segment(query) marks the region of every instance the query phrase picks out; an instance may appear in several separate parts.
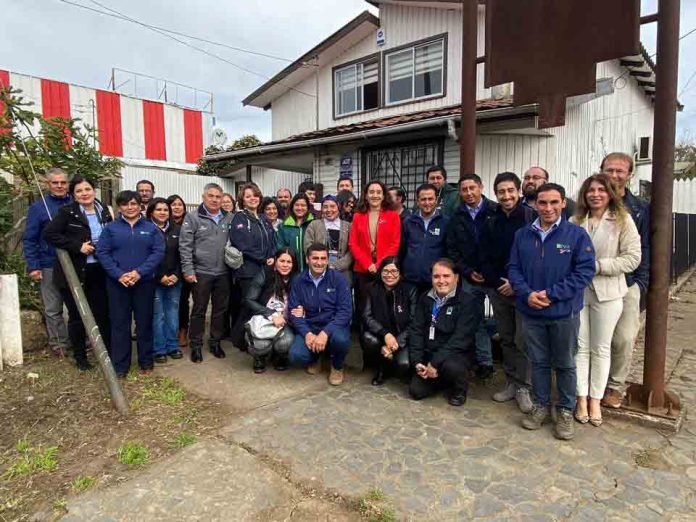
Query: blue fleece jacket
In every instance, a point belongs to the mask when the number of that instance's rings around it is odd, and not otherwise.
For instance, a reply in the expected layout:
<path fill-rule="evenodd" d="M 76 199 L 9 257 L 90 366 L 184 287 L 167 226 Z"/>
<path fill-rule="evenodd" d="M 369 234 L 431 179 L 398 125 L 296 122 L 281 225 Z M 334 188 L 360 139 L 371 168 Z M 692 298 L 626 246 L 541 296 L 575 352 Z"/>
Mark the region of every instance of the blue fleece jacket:
<path fill-rule="evenodd" d="M 546 319 L 561 319 L 580 312 L 583 306 L 583 290 L 590 284 L 595 272 L 595 253 L 590 237 L 584 229 L 563 219 L 557 228 L 551 231 L 543 242 L 538 231 L 530 224 L 517 231 L 511 251 L 508 269 L 508 278 L 515 292 L 518 311 L 527 316 Z M 540 310 L 533 309 L 528 304 L 528 298 L 531 292 L 545 290 L 552 304 L 548 307 Z"/>
<path fill-rule="evenodd" d="M 405 280 L 414 283 L 426 283 L 431 281 L 431 268 L 433 263 L 444 256 L 446 248 L 445 239 L 445 234 L 449 220 L 438 211 L 429 222 L 426 230 L 424 221 L 418 210 L 402 220 L 402 236 L 399 255 L 403 269 L 403 276 Z"/>
<path fill-rule="evenodd" d="M 323 278 L 317 287 L 306 269 L 293 281 L 288 304 L 290 311 L 300 305 L 304 308 L 305 314 L 301 319 L 290 315 L 291 322 L 297 334 L 303 337 L 310 332 L 317 334 L 323 330 L 330 338 L 334 331 L 341 328 L 346 329 L 350 327 L 352 312 L 352 300 L 347 281 L 344 275 L 333 269 L 327 269 Z"/>
<path fill-rule="evenodd" d="M 110 277 L 116 280 L 125 273 L 134 270 L 138 272 L 143 280 L 153 279 L 159 264 L 163 259 L 165 254 L 165 243 L 162 234 L 153 223 L 141 218 L 132 225 L 121 216 L 116 220 L 105 227 L 101 234 L 96 251 L 97 259 Z"/>
<path fill-rule="evenodd" d="M 42 239 L 42 233 L 45 225 L 57 214 L 59 209 L 72 201 L 71 197 L 58 198 L 50 194 L 45 197 L 46 203 L 46 207 L 41 199 L 30 206 L 28 210 L 25 231 L 23 237 L 23 250 L 28 272 L 53 267 L 55 258 L 55 249 Z M 46 210 L 47 205 L 51 216 L 49 216 Z"/>

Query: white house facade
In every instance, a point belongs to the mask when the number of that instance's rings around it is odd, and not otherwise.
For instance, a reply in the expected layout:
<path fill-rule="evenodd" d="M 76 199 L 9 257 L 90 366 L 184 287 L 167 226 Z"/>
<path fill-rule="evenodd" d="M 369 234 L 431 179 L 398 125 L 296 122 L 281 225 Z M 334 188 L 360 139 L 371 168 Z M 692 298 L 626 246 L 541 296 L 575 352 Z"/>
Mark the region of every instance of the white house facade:
<path fill-rule="evenodd" d="M 462 15 L 460 2 L 437 1 L 388 0 L 372 2 L 379 8 L 379 17 L 365 11 L 245 98 L 244 104 L 272 111 L 272 141 L 261 146 L 207 157 L 209 161 L 232 160 L 235 170 L 251 165 L 256 176 L 265 176 L 264 185 L 279 171 L 301 173 L 324 185 L 324 193 L 334 192 L 338 176 L 351 174 L 357 186 L 370 179 L 380 179 L 388 185 L 402 185 L 412 202 L 416 187 L 424 181 L 425 169 L 434 164 L 443 164 L 452 183 L 459 178 L 459 148 L 457 140 L 461 84 Z M 511 84 L 485 89 L 483 82 L 483 64 L 478 65 L 476 171 L 482 177 L 488 195 L 496 173 L 509 170 L 521 175 L 529 166 L 540 165 L 549 171 L 553 180 L 565 186 L 574 195 L 583 179 L 597 170 L 602 157 L 611 150 L 635 154 L 638 160 L 633 190 L 640 191 L 640 181 L 649 182 L 653 123 L 654 69 L 645 51 L 639 55 L 598 64 L 596 93 L 567 100 L 566 126 L 541 130 L 537 128 L 537 105 L 513 106 Z M 484 6 L 479 6 L 479 56 L 484 54 Z"/>

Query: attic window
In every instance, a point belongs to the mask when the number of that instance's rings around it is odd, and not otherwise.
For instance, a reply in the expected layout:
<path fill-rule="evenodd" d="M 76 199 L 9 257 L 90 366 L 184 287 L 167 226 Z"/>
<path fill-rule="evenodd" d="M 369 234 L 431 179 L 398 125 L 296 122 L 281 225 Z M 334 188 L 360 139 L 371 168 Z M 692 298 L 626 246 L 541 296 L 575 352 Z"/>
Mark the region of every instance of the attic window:
<path fill-rule="evenodd" d="M 437 40 L 424 44 L 396 51 L 386 55 L 387 93 L 387 104 L 392 104 L 444 94 L 444 40 Z"/>
<path fill-rule="evenodd" d="M 377 108 L 379 104 L 378 63 L 376 59 L 343 67 L 336 70 L 334 79 L 335 93 L 335 107 L 336 117 Z"/>

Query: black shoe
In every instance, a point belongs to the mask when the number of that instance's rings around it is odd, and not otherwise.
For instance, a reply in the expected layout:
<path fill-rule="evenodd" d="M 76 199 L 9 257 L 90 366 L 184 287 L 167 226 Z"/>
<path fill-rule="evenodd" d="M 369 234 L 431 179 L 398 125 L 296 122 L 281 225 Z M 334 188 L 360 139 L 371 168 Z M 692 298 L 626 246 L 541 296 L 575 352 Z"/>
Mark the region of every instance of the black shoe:
<path fill-rule="evenodd" d="M 181 359 L 183 356 L 183 352 L 179 349 L 177 349 L 167 353 L 167 357 L 168 356 L 172 359 Z"/>
<path fill-rule="evenodd" d="M 453 392 L 448 398 L 448 403 L 453 406 L 458 407 L 462 406 L 466 402 L 467 396 L 466 392 Z"/>
<path fill-rule="evenodd" d="M 117 373 L 117 378 L 122 379 L 126 379 L 128 374 L 126 373 Z"/>
<path fill-rule="evenodd" d="M 384 372 L 382 367 L 381 366 L 376 369 L 372 380 L 371 383 L 374 386 L 379 386 L 383 385 L 384 381 Z"/>
<path fill-rule="evenodd" d="M 283 355 L 279 356 L 277 356 L 274 362 L 274 369 L 277 371 L 285 371 L 287 370 L 289 366 L 289 362 L 287 356 Z"/>
<path fill-rule="evenodd" d="M 266 358 L 264 357 L 254 357 L 253 364 L 253 371 L 258 374 L 263 373 L 266 371 Z"/>
<path fill-rule="evenodd" d="M 476 370 L 476 377 L 482 380 L 488 379 L 494 373 L 494 369 L 492 365 L 479 365 Z"/>
<path fill-rule="evenodd" d="M 209 349 L 213 356 L 217 358 L 225 358 L 226 356 L 225 352 L 224 351 L 218 343 L 214 343 L 216 344 L 209 344 Z"/>
<path fill-rule="evenodd" d="M 167 355 L 165 354 L 158 354 L 154 356 L 154 362 L 162 364 L 167 362 Z"/>
<path fill-rule="evenodd" d="M 76 367 L 81 371 L 88 371 L 92 369 L 93 367 L 90 362 L 86 359 L 82 360 L 82 359 L 76 361 Z"/>
<path fill-rule="evenodd" d="M 191 353 L 190 357 L 192 362 L 197 363 L 199 363 L 203 361 L 202 353 L 200 347 L 192 347 L 191 349 Z"/>

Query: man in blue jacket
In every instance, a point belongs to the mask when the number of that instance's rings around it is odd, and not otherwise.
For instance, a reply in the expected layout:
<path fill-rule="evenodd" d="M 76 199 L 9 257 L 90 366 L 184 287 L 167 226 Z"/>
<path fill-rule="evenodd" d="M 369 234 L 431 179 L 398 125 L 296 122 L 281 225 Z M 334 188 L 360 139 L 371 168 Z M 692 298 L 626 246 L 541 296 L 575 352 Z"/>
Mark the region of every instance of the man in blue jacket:
<path fill-rule="evenodd" d="M 306 367 L 308 372 L 313 375 L 319 373 L 321 366 L 321 354 L 326 351 L 331 359 L 330 384 L 336 386 L 343 382 L 343 364 L 351 344 L 350 324 L 352 313 L 352 299 L 346 278 L 338 271 L 328 268 L 328 251 L 325 245 L 314 242 L 307 250 L 307 268 L 292 284 L 288 305 L 291 312 L 291 323 L 297 334 L 289 352 L 290 364 Z"/>
<path fill-rule="evenodd" d="M 418 187 L 416 194 L 418 209 L 402 221 L 402 236 L 399 255 L 403 269 L 403 278 L 418 288 L 419 294 L 432 288 L 432 279 L 431 270 L 433 263 L 445 255 L 445 236 L 448 220 L 437 207 L 437 188 L 433 185 L 426 183 Z"/>
<path fill-rule="evenodd" d="M 131 321 L 135 319 L 138 353 L 138 363 L 142 374 L 150 374 L 153 368 L 153 324 L 154 298 L 157 282 L 154 277 L 159 264 L 165 256 L 165 246 L 163 235 L 152 222 L 143 218 L 140 213 L 141 200 L 138 192 L 127 190 L 119 193 L 116 199 L 120 214 L 119 218 L 104 228 L 97 244 L 96 255 L 107 274 L 107 289 L 111 327 L 111 341 L 110 354 L 115 371 L 121 377 L 127 376 L 131 362 Z"/>
<path fill-rule="evenodd" d="M 630 369 L 635 341 L 640 329 L 641 300 L 646 296 L 649 282 L 650 260 L 650 216 L 648 203 L 632 194 L 629 188 L 634 168 L 633 158 L 627 154 L 615 152 L 607 155 L 603 160 L 600 167 L 602 172 L 609 175 L 614 183 L 617 195 L 621 197 L 624 205 L 632 216 L 641 238 L 641 263 L 635 271 L 626 275 L 628 291 L 623 300 L 623 311 L 615 328 L 612 340 L 610 374 L 602 405 L 606 407 L 617 408 L 621 406 L 625 385 Z"/>
<path fill-rule="evenodd" d="M 71 202 L 72 198 L 68 195 L 68 177 L 64 170 L 57 168 L 52 168 L 45 173 L 49 192 L 45 197 L 45 201 L 40 199 L 29 207 L 27 216 L 26 227 L 23 237 L 23 249 L 28 275 L 33 281 L 40 281 L 40 287 L 42 299 L 44 306 L 44 314 L 48 337 L 48 344 L 54 354 L 63 356 L 69 344 L 67 330 L 63 315 L 63 300 L 59 290 L 53 283 L 53 269 L 55 258 L 55 250 L 41 238 L 44 227 L 57 213 L 59 208 Z"/>
<path fill-rule="evenodd" d="M 595 270 L 595 256 L 592 242 L 585 230 L 563 219 L 562 214 L 565 203 L 565 189 L 559 185 L 548 182 L 537 190 L 536 206 L 539 217 L 530 225 L 517 231 L 511 251 L 508 277 L 515 293 L 518 310 L 522 313 L 528 351 L 532 366 L 532 386 L 534 406 L 530 414 L 523 419 L 522 427 L 532 430 L 539 429 L 549 419 L 551 370 L 555 368 L 558 394 L 558 412 L 554 435 L 561 440 L 573 439 L 573 411 L 576 400 L 576 375 L 575 356 L 579 326 L 579 314 L 583 306 L 583 292 L 592 280 Z"/>

